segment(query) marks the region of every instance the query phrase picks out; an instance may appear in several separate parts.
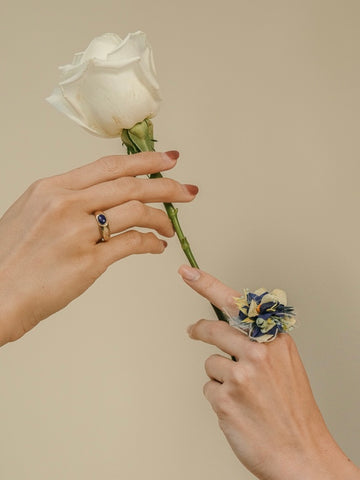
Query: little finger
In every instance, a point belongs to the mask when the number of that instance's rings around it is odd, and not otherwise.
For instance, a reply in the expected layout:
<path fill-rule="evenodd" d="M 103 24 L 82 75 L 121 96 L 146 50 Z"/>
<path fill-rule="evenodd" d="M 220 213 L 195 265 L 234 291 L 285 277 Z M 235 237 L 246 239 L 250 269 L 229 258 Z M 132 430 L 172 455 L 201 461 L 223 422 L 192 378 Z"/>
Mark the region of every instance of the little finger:
<path fill-rule="evenodd" d="M 102 242 L 97 245 L 96 246 L 98 254 L 103 260 L 106 266 L 108 266 L 117 261 L 130 255 L 148 253 L 158 254 L 163 253 L 168 243 L 156 237 L 156 235 L 151 232 L 147 233 L 143 233 L 135 230 L 130 230 L 128 231 L 113 237 L 107 242 Z"/>

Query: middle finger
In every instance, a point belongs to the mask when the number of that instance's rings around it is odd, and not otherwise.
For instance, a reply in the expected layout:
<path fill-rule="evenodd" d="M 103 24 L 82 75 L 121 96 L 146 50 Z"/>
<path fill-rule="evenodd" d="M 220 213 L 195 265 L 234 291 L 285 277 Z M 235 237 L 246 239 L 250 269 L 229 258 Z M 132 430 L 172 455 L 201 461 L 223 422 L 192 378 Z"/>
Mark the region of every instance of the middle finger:
<path fill-rule="evenodd" d="M 218 381 L 220 383 L 224 383 L 225 379 L 226 379 L 228 370 L 233 368 L 234 362 L 231 360 L 223 356 L 218 354 L 214 354 L 207 359 L 205 363 L 205 369 L 206 373 L 210 379 Z"/>
<path fill-rule="evenodd" d="M 81 191 L 80 196 L 85 205 L 89 213 L 99 210 L 106 210 L 131 200 L 138 200 L 144 203 L 163 202 L 188 202 L 193 200 L 198 191 L 198 187 L 194 185 L 181 184 L 173 179 L 165 178 L 146 179 L 130 177 L 124 177 L 119 179 L 99 184 L 85 189 Z"/>

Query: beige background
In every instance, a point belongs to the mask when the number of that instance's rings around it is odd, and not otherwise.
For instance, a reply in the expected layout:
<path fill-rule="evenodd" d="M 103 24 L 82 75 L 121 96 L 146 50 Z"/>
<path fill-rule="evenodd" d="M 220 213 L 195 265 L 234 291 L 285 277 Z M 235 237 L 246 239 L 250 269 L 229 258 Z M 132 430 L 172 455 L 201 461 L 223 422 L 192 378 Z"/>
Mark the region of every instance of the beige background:
<path fill-rule="evenodd" d="M 182 155 L 172 177 L 201 186 L 195 203 L 181 207 L 181 219 L 201 266 L 235 287 L 284 287 L 298 311 L 301 327 L 294 333 L 318 402 L 332 433 L 349 456 L 360 465 L 359 366 L 360 353 L 359 290 L 359 79 L 360 3 L 356 0 L 320 0 L 284 1 L 250 0 L 195 1 L 104 0 L 20 1 L 3 0 L 1 16 L 1 165 L 0 188 L 2 213 L 34 179 L 60 172 L 120 150 L 120 142 L 91 137 L 44 102 L 58 79 L 57 66 L 69 62 L 74 52 L 84 49 L 93 37 L 109 30 L 123 35 L 141 29 L 148 34 L 154 50 L 164 101 L 155 126 L 160 149 L 178 148 Z M 174 239 L 163 256 L 131 257 L 110 268 L 88 292 L 19 341 L 0 349 L 0 477 L 7 480 L 120 479 L 249 479 L 254 478 L 238 463 L 217 427 L 217 421 L 201 392 L 206 379 L 202 363 L 214 349 L 190 341 L 184 333 L 187 325 L 202 317 L 214 318 L 209 305 L 184 285 L 175 270 L 184 260 Z"/>

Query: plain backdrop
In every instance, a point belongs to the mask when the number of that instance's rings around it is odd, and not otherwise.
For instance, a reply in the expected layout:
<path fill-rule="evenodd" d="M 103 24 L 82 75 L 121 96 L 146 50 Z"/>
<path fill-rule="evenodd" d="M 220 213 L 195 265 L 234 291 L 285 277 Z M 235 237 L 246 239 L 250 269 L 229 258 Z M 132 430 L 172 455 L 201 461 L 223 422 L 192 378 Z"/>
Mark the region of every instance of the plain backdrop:
<path fill-rule="evenodd" d="M 44 102 L 58 80 L 57 66 L 70 62 L 74 53 L 83 50 L 94 36 L 113 31 L 122 36 L 139 29 L 146 32 L 152 45 L 164 101 L 159 115 L 154 121 L 159 150 L 180 149 L 178 165 L 169 175 L 182 182 L 199 184 L 200 192 L 195 202 L 180 207 L 180 220 L 201 266 L 235 288 L 284 288 L 297 311 L 300 325 L 294 334 L 320 407 L 333 436 L 354 462 L 360 464 L 359 367 L 360 354 L 359 279 L 359 111 L 360 103 L 359 30 L 360 4 L 357 0 L 224 0 L 220 1 L 174 0 L 61 0 L 2 0 L 0 23 L 1 78 L 0 207 L 2 213 L 35 179 L 63 172 L 107 154 L 123 153 L 121 141 L 94 138 Z M 216 349 L 188 340 L 185 327 L 202 317 L 215 318 L 208 303 L 183 284 L 176 270 L 185 260 L 174 238 L 163 256 L 132 256 L 111 267 L 84 295 L 21 339 L 0 349 L 0 477 L 7 480 L 120 479 L 254 479 L 239 463 L 225 441 L 210 406 L 203 397 L 204 361 Z"/>

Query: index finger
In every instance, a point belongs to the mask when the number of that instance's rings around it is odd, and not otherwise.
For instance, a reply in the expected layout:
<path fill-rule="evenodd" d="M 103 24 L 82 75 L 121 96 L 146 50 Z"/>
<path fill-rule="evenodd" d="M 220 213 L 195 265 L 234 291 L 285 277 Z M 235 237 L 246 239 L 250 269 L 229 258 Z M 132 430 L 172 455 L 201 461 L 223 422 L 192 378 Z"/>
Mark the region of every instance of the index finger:
<path fill-rule="evenodd" d="M 241 297 L 240 293 L 224 284 L 216 278 L 205 272 L 199 269 L 193 268 L 183 264 L 178 271 L 186 283 L 194 290 L 208 300 L 214 305 L 221 309 L 225 309 L 231 315 L 238 315 L 238 309 L 234 301 L 234 297 Z"/>
<path fill-rule="evenodd" d="M 125 176 L 133 176 L 150 174 L 168 170 L 174 167 L 179 156 L 179 152 L 175 151 L 165 152 L 143 152 L 131 155 L 120 155 L 106 156 L 86 165 L 79 167 L 57 177 L 64 187 L 74 190 L 79 190 L 87 188 L 100 183 L 116 179 Z"/>

